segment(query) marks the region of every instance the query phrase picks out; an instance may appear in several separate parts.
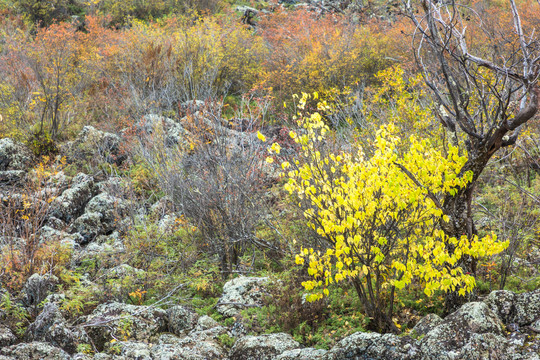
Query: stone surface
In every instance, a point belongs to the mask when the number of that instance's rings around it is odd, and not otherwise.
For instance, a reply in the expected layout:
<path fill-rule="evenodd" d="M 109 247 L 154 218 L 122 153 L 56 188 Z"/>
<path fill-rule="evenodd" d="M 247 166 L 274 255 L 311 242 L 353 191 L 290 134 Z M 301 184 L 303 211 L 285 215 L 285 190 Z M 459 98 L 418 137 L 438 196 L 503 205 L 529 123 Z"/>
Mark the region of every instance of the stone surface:
<path fill-rule="evenodd" d="M 27 172 L 23 170 L 9 170 L 5 171 L 0 171 L 0 185 L 21 185 L 24 181 L 26 177 Z"/>
<path fill-rule="evenodd" d="M 99 350 L 103 349 L 104 345 L 115 338 L 127 338 L 127 340 L 143 341 L 150 341 L 154 338 L 161 332 L 166 331 L 167 327 L 167 316 L 165 310 L 144 306 L 138 306 L 114 302 L 106 304 L 100 304 L 86 320 L 86 330 L 96 346 Z"/>
<path fill-rule="evenodd" d="M 32 342 L 30 343 L 23 343 L 0 349 L 0 355 L 11 357 L 17 360 L 71 360 L 71 357 L 63 350 L 46 343 L 40 342 Z"/>
<path fill-rule="evenodd" d="M 419 349 L 411 338 L 401 338 L 392 334 L 385 334 L 357 332 L 345 338 L 336 344 L 328 353 L 324 354 L 321 358 L 326 360 L 365 359 L 392 360 L 401 359 L 412 359 L 419 354 Z"/>
<path fill-rule="evenodd" d="M 42 275 L 35 273 L 27 280 L 24 286 L 24 302 L 27 307 L 37 307 L 54 289 L 59 280 L 53 275 Z"/>
<path fill-rule="evenodd" d="M 314 360 L 321 359 L 327 352 L 327 350 L 318 349 L 310 348 L 303 348 L 305 349 L 300 349 L 288 350 L 277 356 L 274 360 Z"/>
<path fill-rule="evenodd" d="M 9 138 L 2 138 L 0 141 L 0 171 L 20 170 L 24 171 L 28 169 L 32 160 L 32 155 L 30 151 L 27 147 L 20 143 L 16 142 Z"/>
<path fill-rule="evenodd" d="M 195 326 L 199 317 L 194 311 L 183 306 L 173 306 L 167 310 L 168 321 L 169 327 L 169 331 L 174 334 L 179 335 L 183 332 L 191 331 Z"/>
<path fill-rule="evenodd" d="M 227 282 L 224 286 L 222 295 L 219 300 L 216 308 L 219 313 L 225 316 L 233 316 L 243 309 L 247 306 L 262 305 L 262 301 L 264 293 L 264 285 L 269 279 L 265 277 L 247 277 L 241 276 Z"/>
<path fill-rule="evenodd" d="M 169 118 L 153 114 L 144 116 L 139 127 L 140 135 L 144 142 L 156 143 L 158 141 L 163 143 L 167 147 L 178 146 L 183 149 L 188 149 L 189 147 L 188 141 L 189 137 L 189 132 L 180 124 Z"/>
<path fill-rule="evenodd" d="M 28 342 L 36 341 L 49 343 L 54 346 L 62 349 L 69 353 L 75 353 L 79 342 L 87 343 L 89 339 L 83 330 L 70 328 L 60 312 L 57 305 L 53 302 L 49 302 L 44 305 L 43 311 L 39 314 L 34 323 L 28 326 L 23 339 Z"/>
<path fill-rule="evenodd" d="M 15 343 L 17 339 L 15 335 L 13 333 L 7 326 L 0 323 L 0 348 L 5 347 L 11 345 Z"/>
<path fill-rule="evenodd" d="M 96 189 L 93 177 L 79 172 L 73 179 L 70 187 L 63 192 L 59 197 L 55 198 L 52 204 L 53 212 L 52 210 L 52 215 L 60 219 L 68 222 L 80 216 L 84 211 L 85 206 L 95 194 Z"/>
<path fill-rule="evenodd" d="M 102 214 L 95 212 L 86 212 L 75 220 L 71 226 L 71 230 L 73 233 L 77 233 L 81 235 L 82 239 L 81 245 L 87 244 L 91 242 L 98 236 L 104 233 L 104 229 L 102 225 Z"/>
<path fill-rule="evenodd" d="M 283 333 L 278 333 L 274 334 L 268 334 L 257 336 L 246 336 L 241 338 L 236 341 L 231 350 L 229 356 L 230 360 L 268 360 L 272 359 L 286 351 L 296 349 L 299 347 L 299 343 L 294 340 L 291 335 Z"/>
<path fill-rule="evenodd" d="M 118 135 L 102 131 L 97 129 L 92 126 L 85 126 L 74 141 L 67 144 L 63 147 L 63 152 L 66 153 L 71 160 L 82 161 L 87 161 L 96 159 L 110 163 L 114 163 L 120 165 L 126 157 L 119 154 L 119 147 L 121 140 Z"/>
<path fill-rule="evenodd" d="M 434 314 L 429 314 L 424 317 L 415 325 L 411 331 L 411 333 L 418 337 L 426 334 L 438 325 L 442 323 L 444 321 L 438 315 Z"/>
<path fill-rule="evenodd" d="M 498 315 L 505 324 L 517 324 L 517 326 L 521 326 L 528 325 L 540 318 L 540 289 L 535 290 L 535 291 L 517 294 L 510 291 L 500 290 L 491 292 L 484 301 L 490 309 Z"/>
<path fill-rule="evenodd" d="M 443 322 L 425 335 L 421 342 L 421 349 L 423 354 L 429 358 L 452 359 L 454 355 L 457 356 L 464 353 L 465 349 L 470 353 L 466 356 L 472 356 L 470 352 L 474 349 L 474 345 L 481 337 L 475 335 L 483 335 L 486 340 L 492 341 L 499 346 L 497 352 L 504 352 L 506 345 L 504 335 L 502 322 L 497 316 L 485 303 L 479 302 L 472 302 L 464 305 L 458 310 L 445 318 Z M 482 350 L 478 349 L 480 355 Z"/>

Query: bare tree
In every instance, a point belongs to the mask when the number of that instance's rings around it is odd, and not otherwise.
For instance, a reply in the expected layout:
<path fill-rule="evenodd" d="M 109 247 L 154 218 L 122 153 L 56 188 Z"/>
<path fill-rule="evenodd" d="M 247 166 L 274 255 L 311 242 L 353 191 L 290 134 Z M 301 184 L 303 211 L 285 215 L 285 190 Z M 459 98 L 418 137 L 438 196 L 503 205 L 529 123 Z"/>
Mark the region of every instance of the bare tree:
<path fill-rule="evenodd" d="M 255 120 L 247 118 L 238 131 L 234 126 L 222 124 L 221 105 L 207 104 L 203 110 L 183 119 L 183 123 L 188 130 L 186 137 L 188 151 L 182 151 L 175 147 L 168 148 L 154 138 L 151 145 L 145 143 L 142 149 L 143 158 L 156 174 L 162 188 L 172 199 L 179 212 L 197 227 L 203 239 L 203 246 L 213 254 L 219 255 L 221 268 L 224 278 L 238 270 L 240 258 L 249 247 L 263 248 L 279 250 L 276 246 L 256 236 L 256 228 L 262 224 L 269 225 L 268 217 L 270 213 L 271 198 L 267 193 L 269 184 L 264 171 L 266 152 L 266 147 L 256 136 L 254 132 Z"/>
<path fill-rule="evenodd" d="M 413 37 L 416 60 L 435 99 L 437 106 L 436 112 L 452 143 L 466 149 L 468 160 L 461 172 L 473 171 L 472 181 L 454 195 L 447 195 L 441 204 L 444 214 L 451 218 L 449 222 L 441 221 L 441 227 L 448 236 L 455 237 L 466 236 L 470 238 L 477 234 L 471 211 L 471 204 L 477 180 L 493 155 L 501 148 L 514 145 L 524 125 L 536 115 L 538 108 L 539 87 L 538 80 L 540 54 L 536 46 L 538 42 L 533 31 L 531 35 L 525 35 L 515 0 L 509 0 L 514 29 L 489 29 L 478 10 L 451 0 L 404 0 L 405 12 L 416 27 Z M 446 312 L 453 311 L 467 299 L 451 291 L 446 298 Z M 468 258 L 457 265 L 473 275 L 476 271 L 476 260 Z M 468 46 L 474 42 L 468 32 L 482 33 L 487 40 L 480 45 Z"/>

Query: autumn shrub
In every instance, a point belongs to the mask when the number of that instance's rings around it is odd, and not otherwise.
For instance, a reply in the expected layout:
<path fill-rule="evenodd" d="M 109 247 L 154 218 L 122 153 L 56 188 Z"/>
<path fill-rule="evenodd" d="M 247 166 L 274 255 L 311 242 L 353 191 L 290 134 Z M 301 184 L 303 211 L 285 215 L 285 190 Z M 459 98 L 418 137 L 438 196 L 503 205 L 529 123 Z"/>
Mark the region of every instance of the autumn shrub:
<path fill-rule="evenodd" d="M 35 38 L 29 37 L 24 38 L 16 37 L 10 38 L 5 47 L 2 57 L 2 63 L 0 70 L 4 80 L 2 88 L 1 105 L 7 123 L 19 128 L 19 132 L 33 132 L 41 134 L 48 133 L 52 139 L 59 139 L 70 125 L 72 126 L 80 112 L 76 100 L 80 96 L 87 84 L 88 70 L 84 61 L 89 54 L 85 51 L 84 42 L 85 35 L 67 23 L 63 23 L 38 30 Z"/>
<path fill-rule="evenodd" d="M 2 195 L 0 206 L 1 215 L 0 222 L 0 244 L 1 248 L 0 263 L 1 272 L 0 279 L 1 284 L 11 290 L 20 290 L 28 277 L 35 273 L 49 273 L 54 274 L 61 278 L 65 275 L 66 267 L 70 260 L 71 250 L 67 244 L 60 243 L 60 239 L 54 238 L 45 239 L 40 236 L 40 230 L 45 224 L 51 212 L 50 204 L 54 198 L 54 194 L 46 189 L 46 185 L 52 183 L 55 176 L 63 165 L 63 163 L 50 163 L 46 157 L 32 172 L 33 177 L 24 189 L 14 189 Z"/>
<path fill-rule="evenodd" d="M 398 331 L 392 320 L 395 289 L 401 289 L 416 279 L 423 282 L 424 291 L 429 297 L 435 290 L 452 291 L 458 289 L 462 297 L 476 286 L 474 277 L 455 265 L 462 256 L 482 257 L 501 252 L 509 243 L 496 241 L 496 236 L 450 238 L 438 227 L 439 221 L 449 221 L 440 207 L 440 199 L 447 193 L 455 193 L 472 179 L 471 171 L 459 176 L 461 168 L 468 158 L 464 155 L 459 155 L 457 147 L 448 147 L 445 153 L 436 148 L 426 139 L 409 138 L 409 145 L 400 151 L 396 127 L 391 124 L 381 127 L 369 155 L 356 145 L 351 150 L 338 153 L 321 154 L 319 149 L 330 131 L 317 112 L 299 121 L 303 128 L 303 133 L 291 132 L 291 136 L 302 148 L 299 159 L 281 162 L 287 182 L 285 189 L 295 195 L 308 223 L 326 242 L 326 248 L 304 248 L 297 257 L 297 264 L 305 264 L 313 279 L 302 284 L 311 293 L 306 299 L 315 301 L 329 294 L 329 285 L 346 280 L 352 282 L 367 315 L 372 319 L 371 326 L 377 330 Z M 272 153 L 280 154 L 280 147 L 274 144 L 269 148 Z"/>
<path fill-rule="evenodd" d="M 298 10 L 292 12 L 282 11 L 264 17 L 260 25 L 263 37 L 269 50 L 268 56 L 263 63 L 263 74 L 259 85 L 264 88 L 271 88 L 273 92 L 281 101 L 290 99 L 291 95 L 303 91 L 311 93 L 316 91 L 323 95 L 331 89 L 342 90 L 346 87 L 354 87 L 373 82 L 373 75 L 390 65 L 393 60 L 401 56 L 395 50 L 391 56 L 392 42 L 396 40 L 387 37 L 383 32 L 372 31 L 369 26 L 359 26 L 351 24 L 344 16 L 328 15 L 317 19 L 310 11 Z"/>

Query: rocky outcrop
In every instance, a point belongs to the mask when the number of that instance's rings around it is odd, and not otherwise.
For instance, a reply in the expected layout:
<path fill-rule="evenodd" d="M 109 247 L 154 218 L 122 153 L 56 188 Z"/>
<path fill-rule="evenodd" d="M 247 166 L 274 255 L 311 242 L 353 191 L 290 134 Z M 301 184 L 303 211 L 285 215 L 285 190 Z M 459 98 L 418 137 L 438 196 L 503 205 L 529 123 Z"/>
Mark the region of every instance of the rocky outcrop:
<path fill-rule="evenodd" d="M 11 329 L 6 326 L 7 325 L 0 324 L 0 348 L 5 347 L 11 345 L 15 343 L 17 339 L 11 330 Z"/>
<path fill-rule="evenodd" d="M 85 326 L 87 332 L 98 349 L 102 349 L 104 345 L 114 339 L 123 339 L 139 341 L 150 341 L 160 333 L 167 330 L 167 315 L 165 310 L 146 306 L 138 306 L 114 302 L 113 303 L 101 304 L 87 317 Z"/>
<path fill-rule="evenodd" d="M 299 343 L 294 340 L 291 335 L 283 333 L 277 333 L 275 334 L 268 334 L 257 336 L 246 336 L 237 340 L 233 346 L 229 354 L 230 360 L 270 360 L 283 353 L 288 350 L 296 349 L 300 346 Z"/>
<path fill-rule="evenodd" d="M 118 135 L 102 131 L 97 129 L 92 126 L 85 126 L 74 141 L 67 144 L 64 147 L 63 151 L 71 161 L 77 161 L 81 162 L 96 159 L 110 163 L 114 163 L 120 165 L 125 158 L 125 155 L 121 155 L 119 150 L 120 148 L 121 139 Z"/>
<path fill-rule="evenodd" d="M 493 311 L 491 311 L 487 305 L 481 302 L 472 302 L 464 305 L 458 310 L 450 315 L 439 325 L 427 333 L 421 341 L 420 345 L 422 353 L 429 358 L 446 359 L 451 359 L 453 354 L 461 356 L 476 343 L 482 338 L 497 343 L 504 343 L 503 332 L 503 325 L 501 321 Z"/>
<path fill-rule="evenodd" d="M 351 359 L 349 360 L 364 359 L 392 360 L 403 359 L 419 359 L 422 357 L 414 357 L 418 353 L 418 347 L 411 338 L 401 338 L 393 334 L 388 334 L 368 333 L 358 332 L 347 337 L 339 342 L 327 353 L 322 356 L 321 359 L 328 360 L 340 360 Z"/>
<path fill-rule="evenodd" d="M 315 360 L 320 359 L 327 354 L 326 350 L 310 348 L 303 348 L 305 349 L 300 349 L 288 350 L 277 356 L 274 360 Z"/>
<path fill-rule="evenodd" d="M 233 316 L 246 307 L 257 306 L 261 306 L 264 294 L 264 285 L 269 279 L 265 277 L 247 277 L 241 276 L 227 282 L 224 286 L 222 295 L 219 300 L 216 308 L 219 313 L 225 316 Z"/>
<path fill-rule="evenodd" d="M 24 302 L 27 307 L 35 309 L 49 294 L 49 293 L 53 292 L 59 280 L 53 275 L 42 275 L 35 273 L 27 280 L 24 286 L 23 293 L 24 291 Z"/>
<path fill-rule="evenodd" d="M 189 137 L 189 132 L 180 124 L 169 118 L 153 114 L 144 116 L 139 126 L 139 133 L 143 144 L 152 144 L 159 140 L 161 142 L 167 147 L 178 146 L 182 149 L 188 149 L 189 145 L 188 141 Z"/>
<path fill-rule="evenodd" d="M 516 294 L 510 291 L 501 290 L 492 292 L 484 301 L 491 310 L 495 312 L 506 325 L 513 325 L 510 327 L 530 325 L 535 321 L 540 319 L 540 289 L 531 292 Z"/>
<path fill-rule="evenodd" d="M 20 143 L 18 143 L 9 138 L 2 138 L 0 141 L 0 172 L 9 171 L 26 171 L 30 165 L 32 160 L 32 155 L 30 151 L 27 147 Z"/>
<path fill-rule="evenodd" d="M 64 351 L 47 343 L 39 342 L 32 342 L 30 343 L 23 343 L 3 348 L 0 349 L 0 360 L 2 355 L 8 357 L 9 359 L 22 360 L 29 360 L 33 359 L 46 360 L 71 360 L 70 355 Z"/>
<path fill-rule="evenodd" d="M 167 310 L 168 322 L 169 327 L 169 331 L 174 334 L 179 335 L 186 331 L 193 329 L 197 325 L 198 316 L 195 312 L 185 307 L 181 306 L 173 306 Z"/>
<path fill-rule="evenodd" d="M 429 314 L 424 317 L 415 325 L 410 333 L 416 337 L 422 336 L 428 333 L 432 330 L 444 321 L 438 315 L 434 314 Z"/>
<path fill-rule="evenodd" d="M 52 215 L 62 220 L 70 222 L 71 220 L 76 218 L 82 214 L 86 205 L 96 194 L 96 189 L 93 177 L 82 173 L 80 173 L 72 179 L 71 187 L 64 191 L 59 197 L 55 198 L 52 204 Z"/>
<path fill-rule="evenodd" d="M 57 305 L 53 302 L 48 302 L 36 319 L 27 329 L 24 336 L 24 340 L 28 342 L 45 342 L 62 349 L 69 353 L 75 353 L 79 342 L 87 343 L 89 340 L 83 330 L 70 328 L 60 312 Z"/>

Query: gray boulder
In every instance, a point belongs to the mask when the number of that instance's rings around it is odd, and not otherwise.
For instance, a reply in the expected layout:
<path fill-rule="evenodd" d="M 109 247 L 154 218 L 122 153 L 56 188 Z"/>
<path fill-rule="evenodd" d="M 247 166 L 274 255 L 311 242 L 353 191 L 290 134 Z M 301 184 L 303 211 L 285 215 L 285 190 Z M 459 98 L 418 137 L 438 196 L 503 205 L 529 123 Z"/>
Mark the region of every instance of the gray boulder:
<path fill-rule="evenodd" d="M 188 149 L 189 145 L 188 141 L 189 137 L 189 132 L 180 124 L 169 118 L 153 114 L 144 116 L 139 127 L 141 137 L 143 138 L 143 142 L 154 143 L 158 141 L 167 147 L 178 146 L 183 149 Z"/>
<path fill-rule="evenodd" d="M 437 314 L 429 314 L 424 317 L 415 325 L 411 331 L 412 334 L 418 337 L 426 334 L 444 321 Z"/>
<path fill-rule="evenodd" d="M 20 170 L 7 170 L 5 171 L 0 171 L 0 185 L 19 185 L 23 183 L 26 178 L 27 172 L 28 171 Z"/>
<path fill-rule="evenodd" d="M 11 345 L 15 343 L 17 339 L 15 335 L 12 332 L 6 325 L 0 324 L 0 348 L 5 347 Z"/>
<path fill-rule="evenodd" d="M 164 310 L 147 306 L 138 306 L 114 302 L 106 304 L 100 304 L 86 320 L 86 330 L 96 346 L 99 350 L 103 349 L 104 345 L 114 339 L 120 339 L 140 341 L 149 341 L 157 336 L 159 333 L 167 330 L 167 314 Z"/>
<path fill-rule="evenodd" d="M 69 221 L 76 218 L 82 214 L 86 205 L 95 194 L 96 190 L 93 177 L 82 173 L 80 173 L 74 177 L 72 181 L 71 187 L 64 191 L 59 197 L 55 198 L 52 204 L 53 212 L 52 210 L 52 215 L 62 220 Z"/>
<path fill-rule="evenodd" d="M 97 129 L 92 126 L 85 126 L 74 141 L 69 143 L 64 147 L 63 152 L 67 154 L 70 159 L 80 161 L 85 161 L 97 159 L 110 163 L 115 163 L 119 165 L 126 158 L 119 152 L 121 140 L 118 135 L 102 131 Z"/>
<path fill-rule="evenodd" d="M 226 359 L 226 353 L 222 347 L 217 342 L 212 339 L 206 338 L 200 338 L 189 336 L 181 338 L 173 336 L 161 336 L 158 342 L 158 346 L 153 350 L 153 354 L 156 359 L 161 359 L 165 356 L 165 359 L 177 359 L 175 358 L 199 360 L 207 359 Z"/>
<path fill-rule="evenodd" d="M 87 204 L 85 208 L 85 212 L 75 220 L 71 226 L 71 231 L 81 234 L 84 240 L 84 244 L 88 243 L 94 240 L 97 236 L 111 233 L 116 227 L 119 221 L 125 214 L 127 207 L 124 201 L 105 192 L 94 196 Z"/>
<path fill-rule="evenodd" d="M 401 338 L 393 334 L 385 334 L 357 332 L 345 338 L 338 343 L 329 351 L 321 357 L 321 359 L 330 360 L 342 360 L 349 359 L 353 360 L 360 359 L 395 360 L 400 359 L 419 359 L 419 349 L 413 340 L 409 337 Z"/>
<path fill-rule="evenodd" d="M 452 359 L 456 356 L 463 356 L 465 349 L 474 349 L 473 345 L 482 338 L 484 338 L 500 345 L 499 348 L 504 350 L 506 346 L 502 322 L 497 316 L 485 303 L 479 302 L 472 302 L 464 305 L 459 309 L 445 318 L 444 322 L 428 332 L 421 341 L 421 348 L 422 352 L 427 358 L 446 359 Z M 481 356 L 481 349 L 479 349 L 478 356 Z M 487 335 L 483 337 L 476 336 L 476 335 Z"/>
<path fill-rule="evenodd" d="M 85 212 L 92 212 L 102 214 L 101 221 L 104 233 L 112 231 L 115 227 L 115 222 L 124 216 L 127 209 L 127 206 L 124 200 L 113 196 L 105 192 L 96 196 L 89 201 L 85 209 Z"/>
<path fill-rule="evenodd" d="M 46 343 L 40 342 L 32 342 L 30 343 L 23 343 L 3 348 L 0 349 L 0 355 L 2 355 L 13 358 L 17 360 L 71 360 L 71 356 L 63 350 Z"/>
<path fill-rule="evenodd" d="M 30 151 L 27 147 L 20 143 L 16 142 L 9 138 L 2 138 L 0 141 L 0 172 L 13 170 L 26 171 L 30 165 L 32 160 L 32 155 Z"/>
<path fill-rule="evenodd" d="M 236 341 L 231 350 L 229 356 L 230 360 L 268 360 L 272 359 L 288 350 L 296 349 L 301 345 L 293 339 L 291 335 L 284 333 L 277 333 L 275 334 L 266 334 L 258 336 L 246 336 L 241 338 Z"/>
<path fill-rule="evenodd" d="M 303 349 L 288 350 L 277 356 L 274 360 L 314 360 L 321 359 L 327 352 L 327 350 L 310 348 L 305 348 Z"/>
<path fill-rule="evenodd" d="M 59 280 L 53 275 L 42 275 L 35 273 L 27 280 L 24 286 L 23 293 L 24 291 L 24 302 L 26 306 L 34 309 L 35 310 L 40 303 L 49 295 L 49 293 L 53 292 Z"/>
<path fill-rule="evenodd" d="M 516 294 L 510 291 L 500 290 L 491 292 L 484 301 L 490 309 L 496 313 L 503 321 L 506 325 L 515 324 L 521 326 L 529 325 L 540 318 L 540 288 L 531 292 Z"/>
<path fill-rule="evenodd" d="M 174 334 L 179 335 L 183 332 L 189 331 L 193 329 L 196 325 L 199 317 L 197 313 L 185 307 L 177 305 L 172 307 L 167 310 L 168 321 L 169 327 L 169 331 Z"/>
<path fill-rule="evenodd" d="M 79 342 L 87 343 L 89 339 L 82 329 L 76 329 L 70 328 L 60 312 L 57 305 L 53 302 L 49 302 L 44 306 L 43 310 L 36 319 L 27 329 L 24 336 L 24 340 L 28 342 L 36 341 L 49 343 L 54 346 L 62 349 L 69 353 L 75 353 Z"/>
<path fill-rule="evenodd" d="M 220 326 L 219 323 L 209 316 L 205 315 L 202 316 L 197 319 L 197 323 L 194 329 L 196 331 L 202 331 L 211 329 Z"/>
<path fill-rule="evenodd" d="M 70 228 L 73 233 L 79 233 L 82 239 L 80 243 L 82 246 L 91 242 L 98 236 L 104 234 L 104 229 L 102 225 L 102 214 L 95 212 L 85 212 L 74 221 Z"/>
<path fill-rule="evenodd" d="M 222 295 L 220 298 L 216 307 L 217 311 L 222 315 L 230 317 L 236 315 L 241 310 L 246 307 L 255 306 L 261 306 L 264 294 L 265 294 L 264 287 L 269 278 L 264 277 L 247 277 L 241 276 L 227 282 L 224 286 Z"/>

